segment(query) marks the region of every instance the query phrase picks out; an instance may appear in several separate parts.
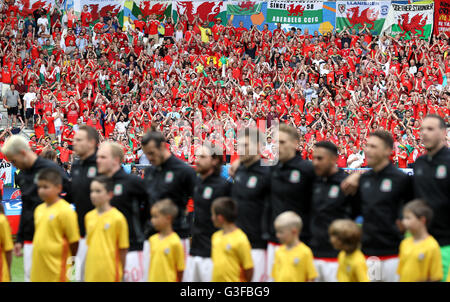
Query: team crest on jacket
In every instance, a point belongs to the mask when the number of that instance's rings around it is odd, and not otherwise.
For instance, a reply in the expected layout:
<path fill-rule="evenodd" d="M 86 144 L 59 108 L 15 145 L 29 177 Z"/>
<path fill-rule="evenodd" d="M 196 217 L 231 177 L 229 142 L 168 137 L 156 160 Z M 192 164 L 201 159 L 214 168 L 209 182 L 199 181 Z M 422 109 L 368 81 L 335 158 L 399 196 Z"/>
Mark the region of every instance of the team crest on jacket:
<path fill-rule="evenodd" d="M 49 219 L 50 221 L 54 219 L 54 215 L 52 213 L 49 217 Z"/>
<path fill-rule="evenodd" d="M 170 251 L 169 247 L 168 249 L 167 247 L 164 251 L 165 255 L 168 255 Z"/>
<path fill-rule="evenodd" d="M 445 165 L 439 165 L 436 170 L 436 178 L 439 179 L 445 179 L 447 176 L 447 170 Z"/>
<path fill-rule="evenodd" d="M 369 180 L 368 180 L 364 182 L 363 187 L 365 189 L 371 188 L 370 187 L 371 185 Z"/>
<path fill-rule="evenodd" d="M 328 197 L 331 198 L 337 198 L 339 194 L 339 187 L 338 185 L 335 185 L 331 186 L 331 187 L 329 191 Z"/>
<path fill-rule="evenodd" d="M 87 173 L 87 177 L 92 178 L 96 176 L 96 167 L 93 166 L 89 168 Z"/>
<path fill-rule="evenodd" d="M 425 255 L 422 253 L 420 253 L 418 257 L 418 260 L 421 261 L 425 258 Z"/>
<path fill-rule="evenodd" d="M 165 176 L 165 182 L 167 183 L 171 183 L 173 181 L 174 175 L 172 171 L 168 171 Z"/>
<path fill-rule="evenodd" d="M 300 181 L 300 171 L 296 170 L 292 170 L 294 171 L 291 171 L 290 175 L 289 180 L 291 183 L 299 183 Z"/>
<path fill-rule="evenodd" d="M 116 184 L 114 188 L 114 195 L 117 196 L 123 195 L 122 194 L 123 192 L 123 188 L 122 184 Z"/>
<path fill-rule="evenodd" d="M 231 249 L 231 244 L 228 243 L 226 246 L 226 251 L 230 251 Z"/>
<path fill-rule="evenodd" d="M 104 230 L 108 230 L 110 226 L 109 222 L 108 224 L 107 222 L 104 226 Z"/>
<path fill-rule="evenodd" d="M 294 260 L 294 265 L 298 265 L 299 261 L 300 262 L 299 258 L 295 257 Z"/>
<path fill-rule="evenodd" d="M 392 190 L 392 180 L 390 179 L 383 179 L 382 183 L 381 184 L 380 190 L 383 192 L 391 192 Z"/>
<path fill-rule="evenodd" d="M 257 183 L 258 180 L 256 176 L 252 176 L 248 179 L 247 186 L 248 188 L 252 188 L 252 189 L 256 187 Z"/>
<path fill-rule="evenodd" d="M 208 186 L 208 187 L 205 188 L 203 192 L 203 198 L 206 199 L 210 199 L 212 196 L 213 190 L 212 188 Z"/>

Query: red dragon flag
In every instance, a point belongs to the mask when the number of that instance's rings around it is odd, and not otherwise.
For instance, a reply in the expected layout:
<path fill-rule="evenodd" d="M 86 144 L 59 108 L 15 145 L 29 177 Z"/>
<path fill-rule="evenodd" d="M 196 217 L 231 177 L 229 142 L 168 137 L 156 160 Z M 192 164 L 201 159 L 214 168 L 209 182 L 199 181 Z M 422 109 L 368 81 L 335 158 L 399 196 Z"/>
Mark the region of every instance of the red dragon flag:
<path fill-rule="evenodd" d="M 365 26 L 369 30 L 376 35 L 380 34 L 389 10 L 390 1 L 337 1 L 336 18 L 336 28 L 338 32 L 342 31 L 344 28 L 351 29 L 361 29 Z"/>
<path fill-rule="evenodd" d="M 151 15 L 156 15 L 159 20 L 163 20 L 165 16 L 166 17 L 171 17 L 172 11 L 172 1 L 159 1 L 141 0 L 139 4 L 140 9 L 142 13 L 142 16 L 145 18 Z"/>
<path fill-rule="evenodd" d="M 269 0 L 267 4 L 267 19 L 269 23 L 296 24 L 318 24 L 322 23 L 323 17 L 323 2 L 321 1 L 310 0 L 306 1 L 294 1 L 288 0 L 284 1 L 276 0 Z"/>
<path fill-rule="evenodd" d="M 91 14 L 93 20 L 95 24 L 100 17 L 105 17 L 107 14 L 107 12 L 111 12 L 112 16 L 116 16 L 124 7 L 125 0 L 79 0 L 79 7 L 75 5 L 75 11 L 78 13 L 77 9 L 83 9 L 84 5 L 88 5 L 88 10 Z"/>
<path fill-rule="evenodd" d="M 227 14 L 230 15 L 255 15 L 261 13 L 262 3 L 261 1 L 229 1 L 227 4 Z"/>
<path fill-rule="evenodd" d="M 214 22 L 218 18 L 222 19 L 222 24 L 226 24 L 226 15 L 227 7 L 225 1 L 173 1 L 173 17 L 175 21 L 177 20 L 179 15 L 186 15 L 188 22 L 192 23 L 195 16 L 199 16 L 201 21 Z"/>
<path fill-rule="evenodd" d="M 16 2 L 19 9 L 19 14 L 24 17 L 25 17 L 33 13 L 37 9 L 42 7 L 47 11 L 56 4 L 54 0 L 18 0 Z"/>
<path fill-rule="evenodd" d="M 412 39 L 413 37 L 428 40 L 430 39 L 432 32 L 433 25 L 434 3 L 432 2 L 428 4 L 408 4 L 406 5 L 392 4 L 383 27 L 382 33 L 388 34 L 394 37 L 398 35 L 401 39 Z"/>

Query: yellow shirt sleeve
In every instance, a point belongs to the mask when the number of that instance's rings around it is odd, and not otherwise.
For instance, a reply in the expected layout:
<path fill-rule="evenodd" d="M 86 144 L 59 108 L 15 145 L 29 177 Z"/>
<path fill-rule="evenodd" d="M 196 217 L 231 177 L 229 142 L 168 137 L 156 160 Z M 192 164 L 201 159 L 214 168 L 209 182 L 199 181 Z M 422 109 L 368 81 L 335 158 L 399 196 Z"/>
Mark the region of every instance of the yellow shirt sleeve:
<path fill-rule="evenodd" d="M 69 208 L 62 211 L 61 210 L 60 221 L 61 228 L 69 243 L 71 244 L 76 242 L 79 241 L 80 237 L 78 223 L 77 219 L 77 215 L 75 211 Z"/>
<path fill-rule="evenodd" d="M 400 275 L 402 270 L 404 261 L 403 252 L 404 241 L 402 241 L 399 247 L 399 260 L 397 270 L 397 274 Z"/>
<path fill-rule="evenodd" d="M 8 252 L 12 250 L 13 248 L 13 244 L 10 226 L 6 216 L 2 215 L 0 215 L 0 246 L 1 244 L 3 252 Z"/>
<path fill-rule="evenodd" d="M 274 261 L 272 269 L 272 278 L 273 278 L 275 282 L 277 282 L 279 275 L 280 260 L 279 259 L 280 249 L 278 249 L 275 253 Z"/>
<path fill-rule="evenodd" d="M 438 281 L 442 280 L 443 276 L 443 271 L 441 253 L 439 247 L 435 247 L 431 252 L 430 266 L 429 267 L 430 270 L 428 274 L 429 275 L 430 281 Z"/>
<path fill-rule="evenodd" d="M 362 261 L 358 261 L 355 265 L 355 273 L 356 281 L 359 282 L 370 282 L 368 276 L 366 263 Z"/>
<path fill-rule="evenodd" d="M 253 268 L 253 262 L 251 254 L 251 247 L 250 243 L 246 237 L 243 238 L 246 240 L 242 240 L 242 241 L 239 248 L 238 249 L 238 255 L 241 262 L 242 267 L 246 270 Z"/>
<path fill-rule="evenodd" d="M 314 279 L 318 277 L 318 274 L 314 265 L 313 258 L 312 250 L 308 249 L 305 255 L 306 268 L 307 276 L 307 280 L 309 281 Z"/>
<path fill-rule="evenodd" d="M 119 239 L 118 237 L 119 242 L 118 243 L 119 249 L 128 249 L 129 247 L 129 234 L 128 225 L 126 219 L 122 214 L 121 217 L 117 222 L 118 223 Z"/>
<path fill-rule="evenodd" d="M 180 241 L 178 241 L 173 248 L 174 252 L 174 258 L 176 262 L 176 267 L 178 272 L 184 271 L 185 267 L 184 258 L 184 250 L 182 245 Z"/>

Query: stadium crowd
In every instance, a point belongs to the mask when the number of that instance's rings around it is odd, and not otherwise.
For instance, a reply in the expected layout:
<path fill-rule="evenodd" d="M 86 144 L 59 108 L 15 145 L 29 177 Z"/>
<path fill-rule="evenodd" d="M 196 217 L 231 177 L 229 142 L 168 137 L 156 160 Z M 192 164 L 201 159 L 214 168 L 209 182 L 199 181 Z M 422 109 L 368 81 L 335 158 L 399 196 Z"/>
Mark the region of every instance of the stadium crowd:
<path fill-rule="evenodd" d="M 386 129 L 394 135 L 395 145 L 392 161 L 402 168 L 409 167 L 424 150 L 418 136 L 419 126 L 425 114 L 437 113 L 449 122 L 450 94 L 448 82 L 450 71 L 449 41 L 446 35 L 433 36 L 430 42 L 418 39 L 404 40 L 387 36 L 372 36 L 367 29 L 332 32 L 323 35 L 294 28 L 287 32 L 281 30 L 281 24 L 274 30 L 238 27 L 222 25 L 220 18 L 213 27 L 197 17 L 192 24 L 182 15 L 175 25 L 170 17 L 160 21 L 153 15 L 144 20 L 141 16 L 123 31 L 116 16 L 109 13 L 95 24 L 86 6 L 78 19 L 72 12 L 64 15 L 56 7 L 48 11 L 40 9 L 23 19 L 13 1 L 8 5 L 3 6 L 0 25 L 2 68 L 1 74 L 3 105 L 7 109 L 9 125 L 2 138 L 23 128 L 33 129 L 35 134 L 30 143 L 38 155 L 45 149 L 56 149 L 60 163 L 70 163 L 74 132 L 80 125 L 86 124 L 97 128 L 102 139 L 114 139 L 123 145 L 127 163 L 148 163 L 139 148 L 138 139 L 154 124 L 167 136 L 172 153 L 190 163 L 194 162 L 194 152 L 206 138 L 222 145 L 228 163 L 236 157 L 236 134 L 241 128 L 264 121 L 269 129 L 274 121 L 294 125 L 302 135 L 298 148 L 304 158 L 312 158 L 313 143 L 326 139 L 339 146 L 339 167 L 359 168 L 367 165 L 363 150 L 369 132 L 378 129 Z M 274 158 L 272 138 L 268 138 L 263 155 Z M 199 137 L 191 134 L 200 124 L 203 132 Z M 162 22 L 165 34 L 158 33 Z"/>
<path fill-rule="evenodd" d="M 406 41 L 386 36 L 373 37 L 366 28 L 322 35 L 294 29 L 284 33 L 279 23 L 276 30 L 225 26 L 219 18 L 213 27 L 197 17 L 190 24 L 183 15 L 174 25 L 170 17 L 159 22 L 154 15 L 143 21 L 142 16 L 123 32 L 116 17 L 109 14 L 94 24 L 87 7 L 83 8 L 79 21 L 71 11 L 64 16 L 57 8 L 45 13 L 41 8 L 22 20 L 12 2 L 2 11 L 2 99 L 8 114 L 8 127 L 0 134 L 2 155 L 19 170 L 15 184 L 20 188 L 22 205 L 19 229 L 14 244 L 5 216 L 0 212 L 0 265 L 0 280 L 10 280 L 11 255 L 23 256 L 25 281 L 315 281 L 449 281 L 450 247 L 450 158 L 448 135 L 450 92 L 448 82 L 450 73 L 448 36 L 441 34 L 428 42 L 417 39 Z M 122 163 L 151 163 L 140 178 L 125 172 Z M 339 167 L 367 167 L 371 171 L 348 175 Z M 230 162 L 231 183 L 219 175 L 224 162 Z M 67 274 L 68 256 L 75 256 L 75 279 Z M 30 142 L 18 134 L 25 128 L 35 130 Z M 55 162 L 72 165 L 66 174 Z M 413 176 L 397 169 L 414 167 Z M 266 159 L 278 159 L 268 167 Z M 362 218 L 362 228 L 354 222 Z M 270 134 L 261 141 L 260 133 Z M 159 32 L 162 21 L 165 34 Z"/>

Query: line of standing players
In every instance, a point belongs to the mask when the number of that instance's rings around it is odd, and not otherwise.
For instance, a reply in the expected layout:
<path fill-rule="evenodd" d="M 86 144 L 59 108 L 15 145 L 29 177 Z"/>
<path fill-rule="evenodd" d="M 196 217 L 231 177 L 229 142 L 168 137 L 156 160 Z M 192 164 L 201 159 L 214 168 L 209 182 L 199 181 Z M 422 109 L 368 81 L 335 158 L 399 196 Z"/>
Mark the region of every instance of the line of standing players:
<path fill-rule="evenodd" d="M 361 175 L 356 173 L 349 176 L 342 170 L 337 168 L 337 148 L 330 142 L 319 142 L 315 146 L 312 162 L 301 158 L 296 149 L 299 139 L 298 130 L 284 124 L 279 127 L 279 162 L 273 166 L 264 165 L 260 154 L 247 155 L 259 145 L 257 129 L 245 129 L 245 134 L 239 143 L 244 145 L 246 153 L 229 169 L 234 181 L 230 183 L 221 177 L 222 155 L 217 155 L 204 145 L 197 156 L 197 171 L 172 155 L 168 149 L 163 134 L 154 131 L 146 134 L 142 140 L 142 148 L 152 165 L 144 171 L 144 179 L 126 173 L 122 167 L 122 159 L 111 143 L 98 146 L 99 140 L 96 130 L 87 126 L 80 127 L 74 138 L 74 151 L 79 158 L 72 166 L 71 181 L 61 169 L 65 199 L 75 204 L 81 236 L 85 236 L 84 216 L 93 208 L 90 198 L 90 181 L 99 174 L 106 175 L 114 181 L 114 196 L 110 204 L 123 213 L 128 222 L 130 246 L 127 254 L 124 281 L 147 281 L 149 262 L 149 236 L 156 232 L 151 225 L 149 215 L 151 205 L 164 198 L 170 198 L 180 210 L 172 227 L 181 239 L 187 259 L 183 281 L 210 281 L 212 276 L 211 237 L 216 230 L 211 220 L 211 204 L 218 197 L 231 196 L 238 205 L 238 218 L 236 223 L 246 234 L 251 244 L 254 269 L 252 281 L 269 281 L 275 252 L 279 244 L 275 235 L 274 219 L 284 211 L 293 211 L 302 217 L 304 225 L 300 239 L 311 248 L 320 281 L 336 281 L 337 253 L 329 242 L 328 229 L 333 220 L 363 216 L 362 252 L 371 259 L 377 259 L 381 272 L 375 281 L 397 281 L 398 248 L 403 236 L 400 218 L 403 205 L 414 198 L 424 199 L 435 213 L 429 230 L 440 245 L 445 280 L 450 260 L 450 152 L 446 144 L 446 124 L 438 115 L 430 115 L 424 119 L 421 129 L 422 141 L 428 152 L 416 160 L 413 176 L 409 176 L 394 166 L 389 159 L 393 146 L 391 134 L 378 130 L 369 135 L 365 152 L 370 171 Z M 22 193 L 23 205 L 19 229 L 14 249 L 16 256 L 24 255 L 25 280 L 29 282 L 34 228 L 33 211 L 40 202 L 34 178 L 41 169 L 56 166 L 53 162 L 37 157 L 31 150 L 6 155 L 20 171 L 17 181 Z M 83 270 L 87 247 L 85 240 L 81 238 L 76 259 L 77 279 L 83 280 Z M 194 202 L 194 215 L 187 214 L 186 207 L 191 196 Z"/>

